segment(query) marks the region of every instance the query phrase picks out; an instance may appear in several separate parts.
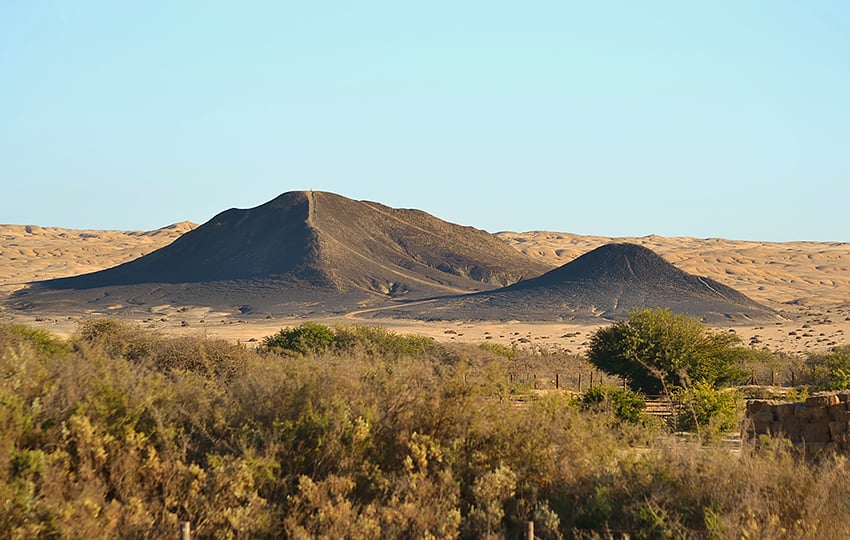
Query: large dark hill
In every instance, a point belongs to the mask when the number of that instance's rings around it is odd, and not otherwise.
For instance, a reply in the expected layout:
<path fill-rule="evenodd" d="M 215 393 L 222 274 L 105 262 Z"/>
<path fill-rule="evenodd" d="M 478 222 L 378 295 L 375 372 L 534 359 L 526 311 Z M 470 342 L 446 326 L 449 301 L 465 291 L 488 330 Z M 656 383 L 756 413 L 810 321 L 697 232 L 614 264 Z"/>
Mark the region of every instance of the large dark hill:
<path fill-rule="evenodd" d="M 497 290 L 440 300 L 393 311 L 387 314 L 417 318 L 544 321 L 593 319 L 623 319 L 633 308 L 662 307 L 699 317 L 710 322 L 740 322 L 776 319 L 775 312 L 755 302 L 739 292 L 714 280 L 689 274 L 677 268 L 649 249 L 633 244 L 617 243 L 603 246 L 545 274 Z"/>
<path fill-rule="evenodd" d="M 184 285 L 218 283 L 217 289 L 193 287 L 192 291 L 220 290 L 226 281 L 250 296 L 253 281 L 268 296 L 275 288 L 322 291 L 329 293 L 367 293 L 393 299 L 453 294 L 492 289 L 540 274 L 549 268 L 532 261 L 487 232 L 446 222 L 421 211 L 391 208 L 374 202 L 352 200 L 332 193 L 295 191 L 286 193 L 256 208 L 227 210 L 165 247 L 133 261 L 103 271 L 39 283 L 43 289 L 77 290 L 158 284 Z"/>
<path fill-rule="evenodd" d="M 231 209 L 220 213 L 204 224 L 178 238 L 171 244 L 137 259 L 112 268 L 87 274 L 42 282 L 46 287 L 57 289 L 84 289 L 110 286 L 152 283 L 193 283 L 222 280 L 233 280 L 280 275 L 297 275 L 310 276 L 311 281 L 321 281 L 321 275 L 317 272 L 309 273 L 315 267 L 316 245 L 316 233 L 307 224 L 310 204 L 306 193 L 293 192 L 285 194 L 261 206 L 250 209 Z"/>

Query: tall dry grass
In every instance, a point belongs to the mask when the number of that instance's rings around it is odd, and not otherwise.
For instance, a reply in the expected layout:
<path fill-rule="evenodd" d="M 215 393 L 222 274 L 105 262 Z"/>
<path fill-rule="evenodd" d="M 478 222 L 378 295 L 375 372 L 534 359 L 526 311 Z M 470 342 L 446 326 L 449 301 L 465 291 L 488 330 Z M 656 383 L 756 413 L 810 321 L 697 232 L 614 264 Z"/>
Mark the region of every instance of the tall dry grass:
<path fill-rule="evenodd" d="M 429 346 L 395 355 L 391 338 L 378 348 L 363 331 L 346 333 L 367 341 L 342 351 L 288 356 L 202 338 L 165 338 L 110 320 L 85 323 L 75 337 L 66 341 L 22 327 L 0 327 L 0 536 L 11 538 L 175 538 L 180 520 L 190 520 L 196 538 L 519 538 L 530 519 L 539 538 L 773 538 L 850 537 L 850 479 L 845 459 L 806 464 L 780 443 L 759 445 L 734 455 L 721 446 L 685 445 L 648 426 L 624 423 L 603 410 L 584 411 L 566 393 L 552 391 L 519 407 L 511 398 L 510 372 L 516 359 L 472 346 Z"/>

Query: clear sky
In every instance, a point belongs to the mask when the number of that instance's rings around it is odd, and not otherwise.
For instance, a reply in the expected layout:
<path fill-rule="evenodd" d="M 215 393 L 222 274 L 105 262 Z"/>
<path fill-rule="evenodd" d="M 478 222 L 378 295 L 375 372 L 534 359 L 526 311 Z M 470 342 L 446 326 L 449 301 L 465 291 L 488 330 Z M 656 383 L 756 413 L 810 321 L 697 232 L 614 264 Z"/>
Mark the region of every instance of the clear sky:
<path fill-rule="evenodd" d="M 203 222 L 229 207 L 254 207 L 286 191 L 315 188 L 398 207 L 419 208 L 444 219 L 489 230 L 548 230 L 614 236 L 650 234 L 744 239 L 850 241 L 850 2 L 771 0 L 694 2 L 680 1 L 367 1 L 100 1 L 0 0 L 0 222 L 81 228 L 150 229 L 183 220 Z"/>

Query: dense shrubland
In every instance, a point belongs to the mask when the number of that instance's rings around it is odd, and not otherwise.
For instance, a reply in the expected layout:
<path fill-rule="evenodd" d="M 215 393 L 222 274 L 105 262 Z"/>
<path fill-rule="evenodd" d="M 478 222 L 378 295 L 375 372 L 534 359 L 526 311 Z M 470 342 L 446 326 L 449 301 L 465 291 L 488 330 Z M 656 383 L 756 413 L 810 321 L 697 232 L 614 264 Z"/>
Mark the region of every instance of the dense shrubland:
<path fill-rule="evenodd" d="M 780 442 L 752 447 L 733 457 L 724 447 L 680 442 L 642 415 L 642 397 L 633 390 L 605 387 L 575 400 L 566 392 L 547 392 L 520 405 L 510 396 L 526 388 L 508 376 L 518 365 L 557 361 L 498 346 L 438 345 L 431 340 L 363 327 L 335 328 L 306 324 L 271 336 L 256 350 L 214 339 L 163 337 L 110 319 L 87 321 L 70 340 L 22 326 L 0 326 L 0 536 L 14 538 L 174 538 L 181 520 L 190 521 L 197 538 L 517 538 L 530 519 L 539 538 L 610 538 L 628 532 L 635 538 L 805 538 L 850 536 L 850 473 L 843 458 L 805 464 Z M 715 387 L 688 386 L 711 422 Z"/>

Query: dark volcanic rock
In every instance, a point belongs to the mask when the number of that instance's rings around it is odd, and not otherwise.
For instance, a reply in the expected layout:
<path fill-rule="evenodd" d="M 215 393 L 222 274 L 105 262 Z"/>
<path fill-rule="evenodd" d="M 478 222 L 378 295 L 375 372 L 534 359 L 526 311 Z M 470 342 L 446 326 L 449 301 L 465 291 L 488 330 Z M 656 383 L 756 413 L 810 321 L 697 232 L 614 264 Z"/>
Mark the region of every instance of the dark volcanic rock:
<path fill-rule="evenodd" d="M 532 261 L 487 232 L 446 222 L 421 211 L 390 208 L 374 202 L 356 201 L 327 192 L 288 192 L 256 208 L 227 210 L 165 247 L 133 261 L 94 273 L 42 282 L 38 286 L 43 290 L 83 290 L 99 288 L 133 286 L 136 292 L 141 284 L 159 284 L 166 291 L 168 285 L 182 285 L 180 299 L 191 301 L 192 292 L 237 290 L 246 296 L 282 296 L 274 290 L 297 290 L 301 298 L 308 291 L 390 298 L 411 298 L 481 291 L 503 286 L 544 272 L 549 267 Z M 195 304 L 212 304 L 210 298 L 198 298 Z M 215 287 L 200 287 L 213 282 L 220 284 Z"/>
<path fill-rule="evenodd" d="M 234 280 L 273 276 L 296 275 L 312 282 L 322 282 L 323 276 L 315 267 L 316 251 L 315 247 L 316 233 L 307 224 L 310 204 L 305 193 L 288 193 L 256 208 L 246 210 L 232 209 L 222 212 L 203 225 L 186 233 L 169 245 L 142 257 L 115 267 L 87 274 L 42 282 L 46 287 L 56 289 L 81 289 L 150 283 L 194 283 L 223 280 Z"/>
<path fill-rule="evenodd" d="M 542 321 L 596 319 L 623 319 L 633 308 L 662 307 L 699 317 L 708 322 L 746 322 L 778 319 L 777 313 L 755 302 L 739 292 L 714 280 L 689 274 L 677 268 L 649 249 L 633 244 L 619 243 L 605 245 L 538 277 L 522 281 L 501 289 L 431 302 L 386 313 L 394 316 L 437 319 L 511 320 Z"/>

